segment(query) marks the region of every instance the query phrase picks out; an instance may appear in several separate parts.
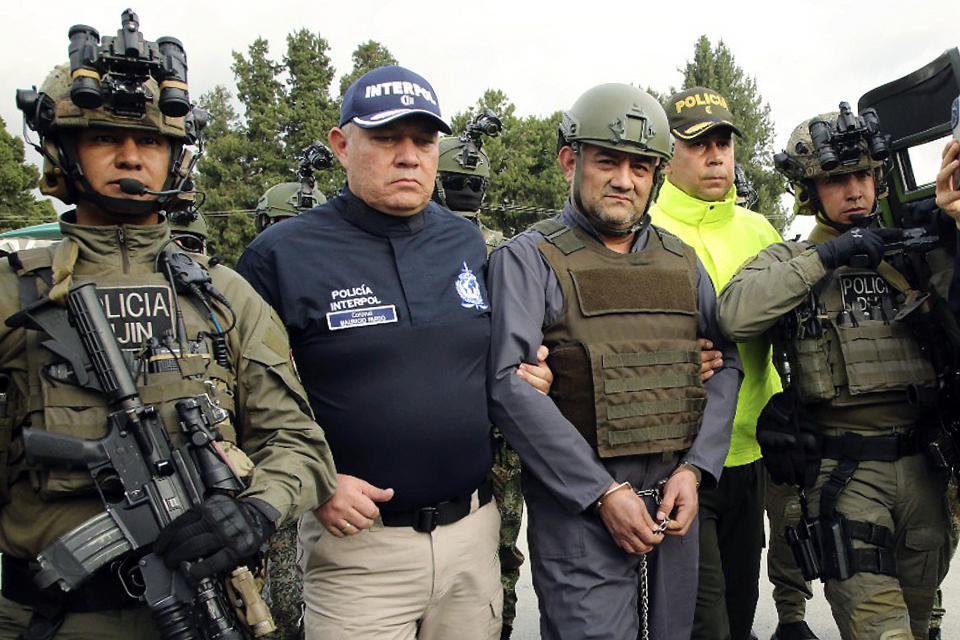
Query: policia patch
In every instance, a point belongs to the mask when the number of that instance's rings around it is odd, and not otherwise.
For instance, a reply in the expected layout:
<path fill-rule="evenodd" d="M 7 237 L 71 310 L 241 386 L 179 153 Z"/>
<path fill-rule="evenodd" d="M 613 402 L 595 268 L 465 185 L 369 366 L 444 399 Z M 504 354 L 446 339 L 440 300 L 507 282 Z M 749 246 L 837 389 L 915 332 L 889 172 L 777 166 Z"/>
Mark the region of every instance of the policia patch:
<path fill-rule="evenodd" d="M 839 281 L 842 300 L 845 309 L 852 311 L 866 311 L 876 307 L 881 307 L 884 299 L 890 295 L 890 288 L 886 281 L 878 274 L 874 272 L 839 273 Z"/>
<path fill-rule="evenodd" d="M 165 333 L 173 333 L 173 309 L 171 293 L 169 287 L 162 285 L 141 285 L 143 286 L 98 287 L 100 300 L 115 336 L 122 350 L 127 351 L 138 351 L 147 339 L 153 338 L 159 339 Z"/>

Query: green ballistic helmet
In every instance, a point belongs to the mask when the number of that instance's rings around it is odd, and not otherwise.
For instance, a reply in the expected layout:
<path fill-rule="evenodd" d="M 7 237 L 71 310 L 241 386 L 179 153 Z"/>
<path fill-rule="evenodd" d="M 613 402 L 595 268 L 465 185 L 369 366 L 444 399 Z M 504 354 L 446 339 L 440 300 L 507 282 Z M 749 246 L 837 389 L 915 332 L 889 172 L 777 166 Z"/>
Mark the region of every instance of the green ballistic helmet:
<path fill-rule="evenodd" d="M 674 146 L 666 114 L 658 101 L 643 90 L 627 84 L 610 83 L 593 87 L 580 96 L 571 108 L 563 113 L 559 128 L 559 147 L 570 145 L 575 147 L 579 143 L 587 143 L 617 151 L 661 158 L 661 165 L 672 158 Z"/>
<path fill-rule="evenodd" d="M 663 166 L 672 158 L 674 144 L 665 110 L 655 98 L 639 88 L 626 84 L 610 83 L 596 86 L 583 93 L 569 110 L 563 113 L 558 132 L 558 150 L 568 145 L 576 152 L 577 158 L 572 193 L 576 207 L 588 218 L 597 230 L 606 235 L 621 236 L 631 233 L 637 221 L 643 219 L 656 195 L 655 190 Z M 582 164 L 580 150 L 584 143 L 611 150 L 655 159 L 653 185 L 643 212 L 629 224 L 611 226 L 586 209 L 581 199 Z"/>
<path fill-rule="evenodd" d="M 490 175 L 489 159 L 482 148 L 474 154 L 464 153 L 468 145 L 458 136 L 444 136 L 439 139 L 439 153 L 438 172 L 457 173 L 480 176 L 488 179 Z"/>
<path fill-rule="evenodd" d="M 195 199 L 189 175 L 193 167 L 192 154 L 185 146 L 194 142 L 191 131 L 197 125 L 196 114 L 190 113 L 184 117 L 173 117 L 162 114 L 158 105 L 159 87 L 155 79 L 149 77 L 140 85 L 148 98 L 141 114 L 111 109 L 106 102 L 98 108 L 82 108 L 71 100 L 72 79 L 68 63 L 54 68 L 44 81 L 39 91 L 22 90 L 17 92 L 17 105 L 23 112 L 28 126 L 40 135 L 38 149 L 45 159 L 39 188 L 43 194 L 57 198 L 67 204 L 75 204 L 81 197 L 95 201 L 108 211 L 130 209 L 129 213 L 141 213 L 140 209 L 156 209 L 160 203 L 164 209 L 171 210 L 185 207 Z M 75 143 L 75 134 L 80 130 L 92 127 L 151 131 L 167 137 L 170 144 L 170 172 L 162 190 L 185 189 L 167 201 L 135 201 L 103 196 L 93 191 L 80 170 Z M 207 124 L 204 119 L 199 128 Z"/>
<path fill-rule="evenodd" d="M 204 238 L 208 238 L 208 226 L 204 216 L 198 212 L 194 211 L 185 211 L 172 214 L 167 221 L 172 233 L 189 233 Z"/>
<path fill-rule="evenodd" d="M 439 141 L 439 159 L 433 198 L 438 203 L 455 211 L 474 213 L 479 210 L 487 189 L 490 172 L 489 158 L 480 146 L 480 141 L 466 140 L 461 136 L 444 136 Z"/>
<path fill-rule="evenodd" d="M 209 235 L 207 223 L 204 216 L 195 210 L 186 210 L 172 213 L 167 220 L 172 236 L 182 249 L 197 253 L 205 253 L 207 240 Z"/>
<path fill-rule="evenodd" d="M 267 190 L 257 202 L 255 223 L 258 234 L 274 223 L 295 216 L 302 212 L 326 202 L 325 196 L 314 187 L 301 196 L 301 182 L 287 182 L 275 185 Z"/>
<path fill-rule="evenodd" d="M 886 157 L 876 159 L 871 147 L 872 138 L 883 137 L 878 131 L 852 131 L 843 145 L 839 145 L 842 158 L 838 157 L 834 145 L 824 144 L 829 131 L 833 128 L 835 137 L 841 115 L 841 111 L 832 111 L 805 120 L 795 127 L 788 140 L 786 149 L 774 155 L 774 166 L 789 182 L 795 198 L 794 211 L 800 215 L 817 215 L 820 219 L 821 207 L 814 183 L 815 179 L 869 170 L 873 172 L 876 188 L 876 201 L 887 195 L 886 174 Z M 819 145 L 814 142 L 812 131 L 818 135 Z M 826 158 L 819 149 L 827 146 Z M 875 202 L 875 213 L 878 206 Z"/>

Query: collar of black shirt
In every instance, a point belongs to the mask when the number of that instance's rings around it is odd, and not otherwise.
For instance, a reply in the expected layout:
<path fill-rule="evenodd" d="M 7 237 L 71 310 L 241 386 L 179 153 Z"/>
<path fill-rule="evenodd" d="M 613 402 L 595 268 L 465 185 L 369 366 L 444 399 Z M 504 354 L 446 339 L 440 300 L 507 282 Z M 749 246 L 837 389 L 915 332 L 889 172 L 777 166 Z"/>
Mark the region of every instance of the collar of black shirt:
<path fill-rule="evenodd" d="M 369 233 L 384 237 L 409 235 L 419 232 L 424 226 L 424 212 L 432 203 L 428 203 L 425 209 L 411 216 L 402 217 L 385 214 L 371 207 L 353 193 L 345 186 L 340 192 L 337 204 L 337 208 L 347 221 Z"/>

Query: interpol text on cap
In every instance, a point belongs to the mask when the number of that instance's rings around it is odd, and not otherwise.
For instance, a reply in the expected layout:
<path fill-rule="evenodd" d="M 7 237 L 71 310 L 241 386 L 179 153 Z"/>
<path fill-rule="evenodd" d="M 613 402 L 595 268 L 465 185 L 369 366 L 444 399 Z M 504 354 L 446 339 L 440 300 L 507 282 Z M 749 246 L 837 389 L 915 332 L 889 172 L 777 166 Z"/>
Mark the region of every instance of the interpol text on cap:
<path fill-rule="evenodd" d="M 447 134 L 451 133 L 450 126 L 442 119 L 438 99 L 432 87 L 422 76 L 400 66 L 384 66 L 370 71 L 359 78 L 347 89 L 342 102 L 339 127 L 350 121 L 363 128 L 373 128 L 384 125 L 399 118 L 417 114 L 425 115 L 434 120 L 439 130 Z"/>

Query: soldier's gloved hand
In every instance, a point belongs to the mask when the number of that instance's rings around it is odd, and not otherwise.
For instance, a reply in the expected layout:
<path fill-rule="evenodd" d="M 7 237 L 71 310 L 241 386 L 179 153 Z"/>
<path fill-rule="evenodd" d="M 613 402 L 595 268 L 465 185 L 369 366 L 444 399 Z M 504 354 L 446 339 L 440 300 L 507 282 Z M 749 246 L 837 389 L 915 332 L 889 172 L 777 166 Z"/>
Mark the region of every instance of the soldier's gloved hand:
<path fill-rule="evenodd" d="M 874 268 L 880 263 L 883 257 L 883 237 L 876 230 L 853 228 L 831 241 L 816 245 L 816 251 L 825 267 L 830 269 L 849 264 L 852 257 L 863 254 L 867 259 L 867 267 Z"/>
<path fill-rule="evenodd" d="M 236 499 L 227 495 L 215 494 L 204 501 L 199 507 L 191 509 L 179 517 L 162 530 L 154 545 L 154 552 L 163 558 L 166 565 L 171 569 L 179 567 L 184 562 L 189 562 L 189 573 L 195 580 L 233 569 L 257 553 L 261 546 L 275 531 L 274 517 L 280 516 L 270 505 L 254 498 Z"/>
<path fill-rule="evenodd" d="M 801 416 L 792 397 L 788 394 L 782 392 L 774 395 L 762 411 L 757 421 L 757 440 L 760 445 L 764 463 L 768 470 L 772 479 L 775 484 L 788 484 L 808 488 L 813 486 L 819 472 L 821 458 L 822 436 L 817 425 Z"/>

